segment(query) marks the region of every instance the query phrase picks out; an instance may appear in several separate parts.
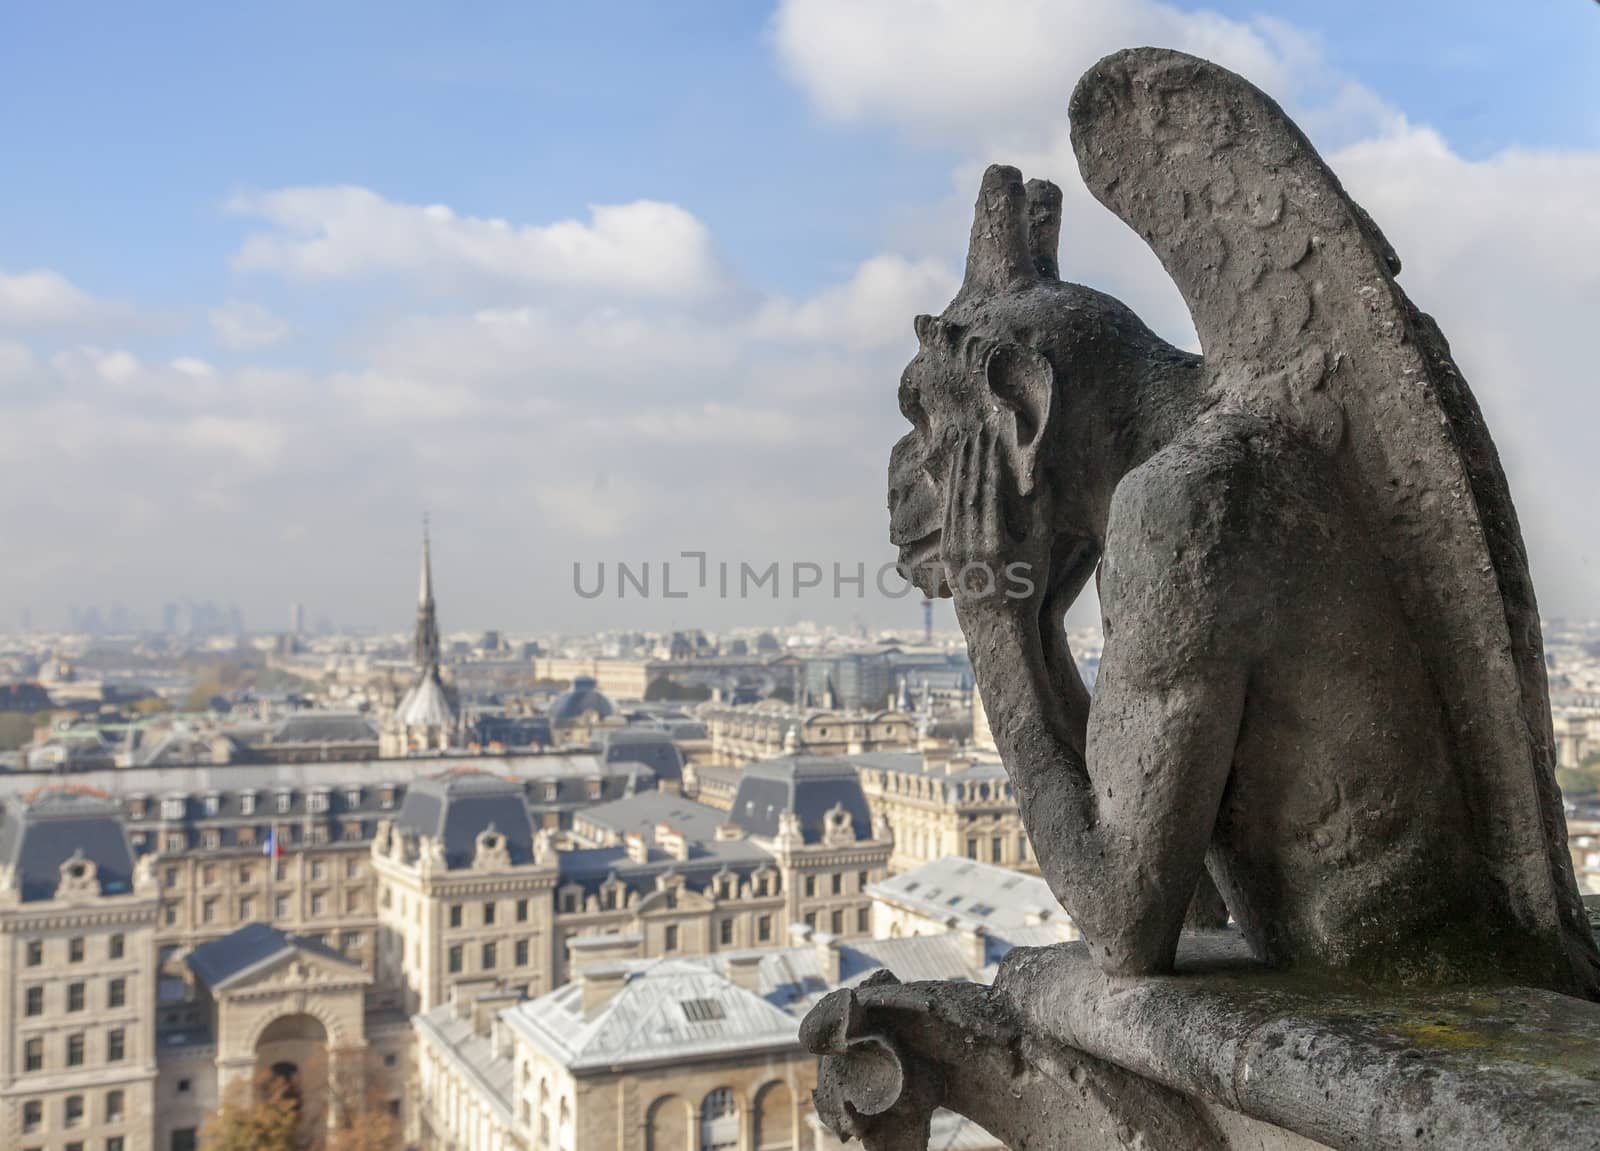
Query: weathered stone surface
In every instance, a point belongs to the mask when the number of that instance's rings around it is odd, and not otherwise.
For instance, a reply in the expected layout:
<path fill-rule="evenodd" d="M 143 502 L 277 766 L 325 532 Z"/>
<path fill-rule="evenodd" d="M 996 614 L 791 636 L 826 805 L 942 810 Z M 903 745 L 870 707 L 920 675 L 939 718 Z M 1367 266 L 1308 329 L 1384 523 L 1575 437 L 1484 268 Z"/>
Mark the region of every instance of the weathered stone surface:
<path fill-rule="evenodd" d="M 1169 971 L 1185 913 L 1207 870 L 1257 956 L 1275 966 L 1335 971 L 1399 986 L 1510 979 L 1591 997 L 1600 992 L 1600 959 L 1582 921 L 1553 774 L 1549 714 L 1537 614 L 1516 518 L 1490 437 L 1437 329 L 1401 292 L 1396 255 L 1279 107 L 1232 72 L 1178 53 L 1143 48 L 1104 59 L 1081 80 L 1071 105 L 1075 151 L 1090 190 L 1148 241 L 1185 295 L 1206 353 L 1201 359 L 1165 344 L 1115 299 L 1055 277 L 1061 195 L 1052 185 L 994 166 L 980 188 L 963 287 L 943 315 L 916 320 L 920 349 L 900 382 L 901 407 L 913 426 L 890 456 L 891 537 L 926 592 L 953 596 L 988 714 L 1044 874 L 1108 971 Z M 1098 578 L 1106 641 L 1092 707 L 1068 651 L 1060 619 L 1091 576 Z"/>
<path fill-rule="evenodd" d="M 1540 989 L 1511 986 L 1383 992 L 1264 970 L 1235 933 L 1187 938 L 1174 975 L 1127 980 L 1102 974 L 1081 944 L 1014 951 L 1004 964 L 995 988 L 1015 1009 L 1024 1032 L 1107 1060 L 1165 1087 L 1341 1148 L 1463 1147 L 1475 1150 L 1600 1147 L 1600 1006 Z"/>

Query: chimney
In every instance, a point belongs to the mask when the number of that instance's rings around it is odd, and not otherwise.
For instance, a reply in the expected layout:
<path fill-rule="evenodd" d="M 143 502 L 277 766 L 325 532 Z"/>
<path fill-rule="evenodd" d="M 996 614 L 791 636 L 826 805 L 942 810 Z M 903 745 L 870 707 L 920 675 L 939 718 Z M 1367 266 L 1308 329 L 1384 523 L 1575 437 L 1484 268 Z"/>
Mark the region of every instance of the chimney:
<path fill-rule="evenodd" d="M 656 846 L 673 859 L 681 861 L 687 860 L 689 855 L 689 845 L 685 835 L 664 821 L 657 824 L 655 831 Z"/>
<path fill-rule="evenodd" d="M 643 936 L 639 934 L 610 933 L 573 937 L 567 941 L 569 965 L 572 977 L 576 978 L 585 968 L 597 964 L 612 965 L 641 957 L 643 949 Z"/>
<path fill-rule="evenodd" d="M 1049 917 L 1049 912 L 1035 904 L 1030 903 L 1022 907 L 1024 925 L 1031 927 L 1039 926 L 1045 923 Z"/>
<path fill-rule="evenodd" d="M 740 952 L 728 954 L 725 961 L 728 978 L 735 986 L 755 994 L 761 994 L 760 979 L 760 965 L 763 955 L 757 952 Z"/>
<path fill-rule="evenodd" d="M 649 849 L 649 844 L 641 833 L 634 831 L 628 831 L 624 837 L 624 843 L 629 861 L 636 864 L 648 863 Z"/>
<path fill-rule="evenodd" d="M 720 842 L 725 842 L 742 840 L 745 834 L 743 828 L 737 823 L 730 821 L 725 821 L 718 824 L 715 830 L 715 841 Z"/>
<path fill-rule="evenodd" d="M 449 1000 L 453 1015 L 459 1019 L 473 1019 L 476 1030 L 475 1004 L 483 997 L 491 994 L 499 988 L 497 982 L 492 979 L 463 979 L 452 983 L 449 990 Z"/>
<path fill-rule="evenodd" d="M 814 931 L 811 935 L 811 941 L 816 950 L 819 973 L 822 979 L 831 987 L 837 984 L 840 978 L 839 938 L 826 932 Z"/>
<path fill-rule="evenodd" d="M 476 1035 L 490 1037 L 498 1042 L 499 1037 L 496 1033 L 502 1026 L 499 1022 L 499 1014 L 501 1010 L 515 1005 L 521 998 L 520 992 L 499 989 L 480 994 L 473 1001 L 471 1007 L 473 1029 Z"/>
<path fill-rule="evenodd" d="M 581 1007 L 586 1017 L 609 1002 L 626 985 L 631 969 L 625 964 L 592 964 L 583 969 L 576 979 L 580 987 Z"/>

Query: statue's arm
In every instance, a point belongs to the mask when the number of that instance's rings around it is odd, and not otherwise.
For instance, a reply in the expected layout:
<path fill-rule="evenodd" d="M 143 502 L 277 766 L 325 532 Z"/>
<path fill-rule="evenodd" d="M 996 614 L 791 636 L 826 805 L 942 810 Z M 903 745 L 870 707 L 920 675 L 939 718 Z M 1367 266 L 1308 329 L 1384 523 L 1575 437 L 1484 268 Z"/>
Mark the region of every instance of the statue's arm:
<path fill-rule="evenodd" d="M 1085 715 L 1083 689 L 1059 633 L 1060 606 L 1038 601 L 976 600 L 957 594 L 956 603 L 997 745 L 1009 769 L 1042 872 L 1108 969 L 1133 973 L 1167 970 L 1203 864 L 1231 764 L 1244 699 L 1252 630 L 1240 609 L 1252 593 L 1230 574 L 1248 566 L 1248 543 L 1241 537 L 1229 553 L 1221 519 L 1238 477 L 1162 465 L 1127 476 L 1115 501 L 1099 583 L 1107 636 L 1093 706 Z"/>

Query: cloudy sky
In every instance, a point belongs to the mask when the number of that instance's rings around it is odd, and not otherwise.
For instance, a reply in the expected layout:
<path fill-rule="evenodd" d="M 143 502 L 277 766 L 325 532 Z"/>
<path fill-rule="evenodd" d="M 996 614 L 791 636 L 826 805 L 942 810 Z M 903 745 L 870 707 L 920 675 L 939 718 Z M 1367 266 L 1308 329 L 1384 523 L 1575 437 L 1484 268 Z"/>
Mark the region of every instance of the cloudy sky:
<path fill-rule="evenodd" d="M 1600 514 L 1594 334 L 1600 299 L 1600 11 L 1594 0 L 1442 0 L 1172 4 L 1140 0 L 810 0 L 579 4 L 383 3 L 4 5 L 0 21 L 0 624 L 60 625 L 70 607 L 119 601 L 153 622 L 164 600 L 238 602 L 253 627 L 279 627 L 294 600 L 343 624 L 397 628 L 408 623 L 420 514 L 432 512 L 443 625 L 524 629 L 741 624 L 806 619 L 902 626 L 918 617 L 915 601 L 817 591 L 780 599 L 659 598 L 660 562 L 695 549 L 718 561 L 875 567 L 889 559 L 882 487 L 888 447 L 901 432 L 894 391 L 916 311 L 941 309 L 955 285 L 979 171 L 997 160 L 1067 187 L 1062 274 L 1119 294 L 1171 340 L 1193 341 L 1183 308 L 1147 250 L 1079 186 L 1067 142 L 1066 97 L 1080 72 L 1106 51 L 1147 42 L 1195 51 L 1242 71 L 1289 107 L 1401 253 L 1407 291 L 1440 321 L 1487 413 L 1511 474 L 1547 614 L 1600 614 Z M 656 567 L 652 601 L 574 595 L 573 563 Z"/>

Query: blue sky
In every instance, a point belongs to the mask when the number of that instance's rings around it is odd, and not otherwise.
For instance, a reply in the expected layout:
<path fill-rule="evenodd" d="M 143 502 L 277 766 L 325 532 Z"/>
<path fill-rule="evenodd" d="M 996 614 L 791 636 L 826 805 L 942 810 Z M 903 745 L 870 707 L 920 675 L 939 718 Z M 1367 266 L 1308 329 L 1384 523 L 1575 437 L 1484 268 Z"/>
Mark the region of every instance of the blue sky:
<path fill-rule="evenodd" d="M 1463 354 L 1518 480 L 1550 502 L 1548 516 L 1525 511 L 1548 604 L 1577 613 L 1588 606 L 1589 554 L 1555 526 L 1574 523 L 1560 500 L 1592 480 L 1568 392 L 1497 392 L 1523 347 L 1561 339 L 1522 284 L 1585 307 L 1594 277 L 1547 281 L 1529 252 L 1562 251 L 1550 222 L 1495 222 L 1516 212 L 1520 190 L 1559 170 L 1560 204 L 1521 196 L 1530 215 L 1600 201 L 1600 6 L 1589 0 L 1158 5 L 1147 0 L 1028 0 L 989 4 L 990 21 L 1046 29 L 1060 65 L 965 29 L 955 3 L 10 5 L 0 10 L 0 275 L 48 272 L 15 290 L 56 292 L 51 306 L 0 312 L 0 393 L 13 409 L 13 468 L 55 482 L 0 498 L 0 532 L 28 540 L 32 560 L 0 577 L 2 600 L 56 621 L 69 605 L 123 600 L 149 617 L 164 598 L 236 600 L 264 627 L 293 599 L 351 623 L 403 626 L 413 526 L 424 504 L 440 527 L 441 596 L 454 578 L 464 605 L 446 627 L 759 622 L 760 615 L 898 619 L 897 604 L 576 604 L 566 590 L 570 561 L 667 556 L 705 539 L 728 555 L 880 559 L 881 470 L 895 432 L 893 383 L 916 307 L 937 309 L 960 254 L 972 172 L 986 160 L 1036 157 L 1058 181 L 1064 94 L 1088 59 L 1124 28 L 1179 44 L 1219 26 L 1219 41 L 1298 114 L 1424 279 L 1410 286 L 1462 350 L 1447 298 L 1427 298 L 1476 270 L 1503 283 L 1516 312 L 1474 336 Z M 666 264 L 701 269 L 681 293 L 652 284 L 612 293 L 526 264 L 460 221 L 500 219 L 535 233 L 598 205 L 670 204 Z M 1173 339 L 1184 337 L 1168 291 L 1098 216 L 1076 241 L 1085 280 L 1123 293 Z M 383 217 L 369 248 L 312 250 L 307 239 Z M 959 77 L 940 62 L 941 43 L 978 48 Z M 1447 228 L 1426 197 L 1460 195 L 1462 219 Z M 1477 330 L 1483 293 L 1462 292 L 1456 315 Z M 431 232 L 422 205 L 447 205 L 454 223 Z M 1549 360 L 1566 389 L 1584 364 Z M 254 326 L 226 338 L 219 309 Z M 1565 224 L 1600 233 L 1592 211 Z"/>

